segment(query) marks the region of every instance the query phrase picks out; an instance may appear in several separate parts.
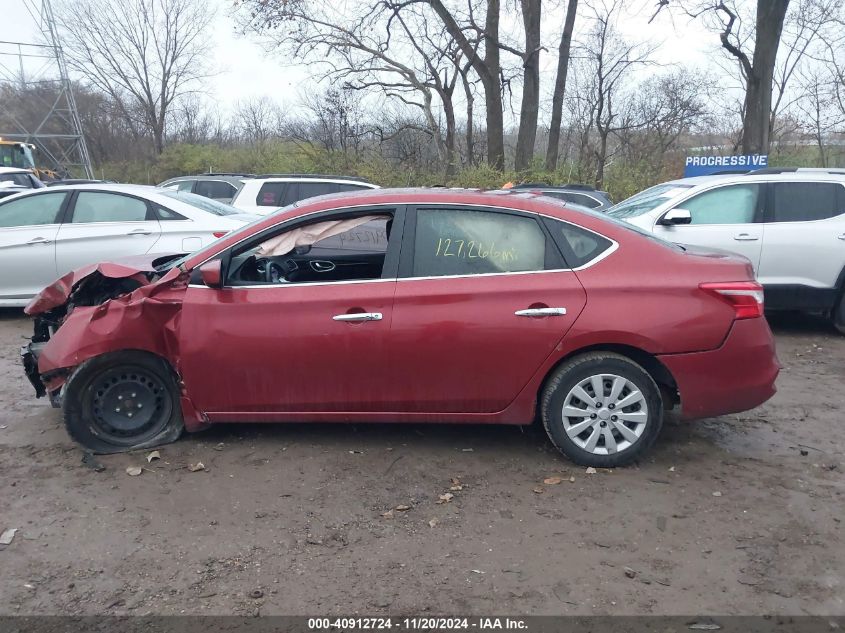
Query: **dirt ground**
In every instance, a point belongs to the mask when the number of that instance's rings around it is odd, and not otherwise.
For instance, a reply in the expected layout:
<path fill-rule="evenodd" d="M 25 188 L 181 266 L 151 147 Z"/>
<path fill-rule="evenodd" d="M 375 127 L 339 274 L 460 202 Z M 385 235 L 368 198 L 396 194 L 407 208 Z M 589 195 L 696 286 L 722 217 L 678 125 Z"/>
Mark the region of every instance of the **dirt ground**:
<path fill-rule="evenodd" d="M 845 340 L 822 321 L 788 314 L 773 320 L 783 370 L 775 399 L 754 411 L 690 424 L 668 422 L 648 460 L 638 466 L 590 474 L 559 457 L 540 429 L 515 427 L 371 425 L 225 425 L 161 448 L 161 459 L 147 464 L 144 453 L 99 457 L 106 470 L 98 472 L 81 462 L 82 452 L 67 438 L 58 411 L 35 397 L 21 370 L 18 349 L 31 327 L 18 311 L 0 313 L 0 529 L 20 528 L 11 544 L 0 552 L 0 614 L 454 614 L 845 614 L 845 532 L 841 523 L 845 499 Z M 437 503 L 454 478 L 463 486 L 449 502 Z M 127 476 L 126 467 L 143 465 L 142 476 Z M 204 471 L 189 472 L 187 464 L 204 463 Z M 557 486 L 543 483 L 551 475 L 563 478 Z"/>

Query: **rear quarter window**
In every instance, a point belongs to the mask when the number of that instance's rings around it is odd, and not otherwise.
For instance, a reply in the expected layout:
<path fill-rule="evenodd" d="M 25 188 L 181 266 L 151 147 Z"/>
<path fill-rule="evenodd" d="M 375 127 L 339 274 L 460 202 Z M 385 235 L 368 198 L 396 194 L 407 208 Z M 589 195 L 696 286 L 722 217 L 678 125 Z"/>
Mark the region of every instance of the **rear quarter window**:
<path fill-rule="evenodd" d="M 568 266 L 573 269 L 584 266 L 601 256 L 613 246 L 613 242 L 605 237 L 576 225 L 554 219 L 546 219 L 547 226 L 563 254 Z"/>

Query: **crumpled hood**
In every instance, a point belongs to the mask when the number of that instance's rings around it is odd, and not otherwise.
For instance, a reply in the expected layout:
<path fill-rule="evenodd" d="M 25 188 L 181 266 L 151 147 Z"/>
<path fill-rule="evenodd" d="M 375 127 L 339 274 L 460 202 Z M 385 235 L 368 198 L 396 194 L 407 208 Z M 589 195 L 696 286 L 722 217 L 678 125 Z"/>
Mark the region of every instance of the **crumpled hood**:
<path fill-rule="evenodd" d="M 84 279 L 96 273 L 106 278 L 119 279 L 131 278 L 143 285 L 149 284 L 148 273 L 155 272 L 154 261 L 165 257 L 179 255 L 158 253 L 122 258 L 114 261 L 88 265 L 70 272 L 66 274 L 45 288 L 28 303 L 23 312 L 31 316 L 45 312 L 66 303 L 75 287 Z"/>

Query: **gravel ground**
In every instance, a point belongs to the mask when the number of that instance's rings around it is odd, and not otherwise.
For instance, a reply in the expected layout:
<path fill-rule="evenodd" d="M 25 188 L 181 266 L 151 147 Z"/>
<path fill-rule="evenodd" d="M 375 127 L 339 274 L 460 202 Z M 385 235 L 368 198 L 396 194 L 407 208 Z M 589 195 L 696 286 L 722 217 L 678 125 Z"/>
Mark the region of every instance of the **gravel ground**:
<path fill-rule="evenodd" d="M 787 314 L 772 320 L 783 365 L 776 397 L 754 411 L 687 424 L 669 421 L 648 459 L 637 467 L 587 473 L 558 456 L 540 429 L 512 427 L 392 425 L 224 425 L 161 448 L 161 458 L 148 464 L 143 453 L 99 457 L 101 473 L 82 463 L 82 453 L 66 436 L 57 410 L 35 397 L 23 375 L 17 349 L 31 328 L 19 311 L 0 311 L 0 530 L 19 528 L 11 544 L 0 551 L 0 614 L 440 614 L 845 614 L 845 532 L 842 528 L 845 430 L 845 339 L 820 320 Z M 127 476 L 127 466 L 144 466 L 141 476 Z M 199 462 L 206 468 L 192 473 L 186 466 Z"/>

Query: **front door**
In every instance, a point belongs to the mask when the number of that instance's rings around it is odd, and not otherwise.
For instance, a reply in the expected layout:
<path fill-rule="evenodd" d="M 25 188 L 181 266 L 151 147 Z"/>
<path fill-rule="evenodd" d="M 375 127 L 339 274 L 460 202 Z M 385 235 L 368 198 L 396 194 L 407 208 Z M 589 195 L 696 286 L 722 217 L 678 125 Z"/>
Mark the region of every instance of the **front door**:
<path fill-rule="evenodd" d="M 63 206 L 68 194 L 63 192 L 51 192 L 34 194 L 4 202 L 0 206 L 0 302 L 19 304 L 25 302 L 58 278 L 55 259 L 55 242 Z"/>
<path fill-rule="evenodd" d="M 675 207 L 689 210 L 692 220 L 689 225 L 655 225 L 654 233 L 665 240 L 681 244 L 722 249 L 741 254 L 750 260 L 755 270 L 759 268 L 765 226 L 761 223 L 763 202 L 763 185 L 755 183 L 718 186 L 678 203 Z"/>
<path fill-rule="evenodd" d="M 380 411 L 389 374 L 387 346 L 390 329 L 400 234 L 393 210 L 377 210 L 362 223 L 361 212 L 347 216 L 288 222 L 285 229 L 275 234 L 265 234 L 232 251 L 224 288 L 214 289 L 194 284 L 189 287 L 183 305 L 180 338 L 183 377 L 195 406 L 215 420 L 291 419 L 293 414 Z M 349 222 L 344 225 L 330 226 L 331 222 Z"/>
<path fill-rule="evenodd" d="M 76 195 L 70 214 L 59 230 L 56 243 L 56 265 L 61 274 L 89 264 L 103 262 L 131 256 L 143 255 L 151 251 L 161 235 L 161 226 L 146 201 L 131 196 L 108 192 L 80 190 Z"/>
<path fill-rule="evenodd" d="M 501 411 L 511 403 L 561 341 L 585 305 L 585 292 L 575 274 L 566 268 L 542 225 L 533 216 L 482 209 L 446 208 L 419 208 L 409 219 L 403 249 L 401 275 L 395 295 L 391 336 L 391 387 L 385 394 L 394 411 L 428 413 L 476 413 Z"/>

